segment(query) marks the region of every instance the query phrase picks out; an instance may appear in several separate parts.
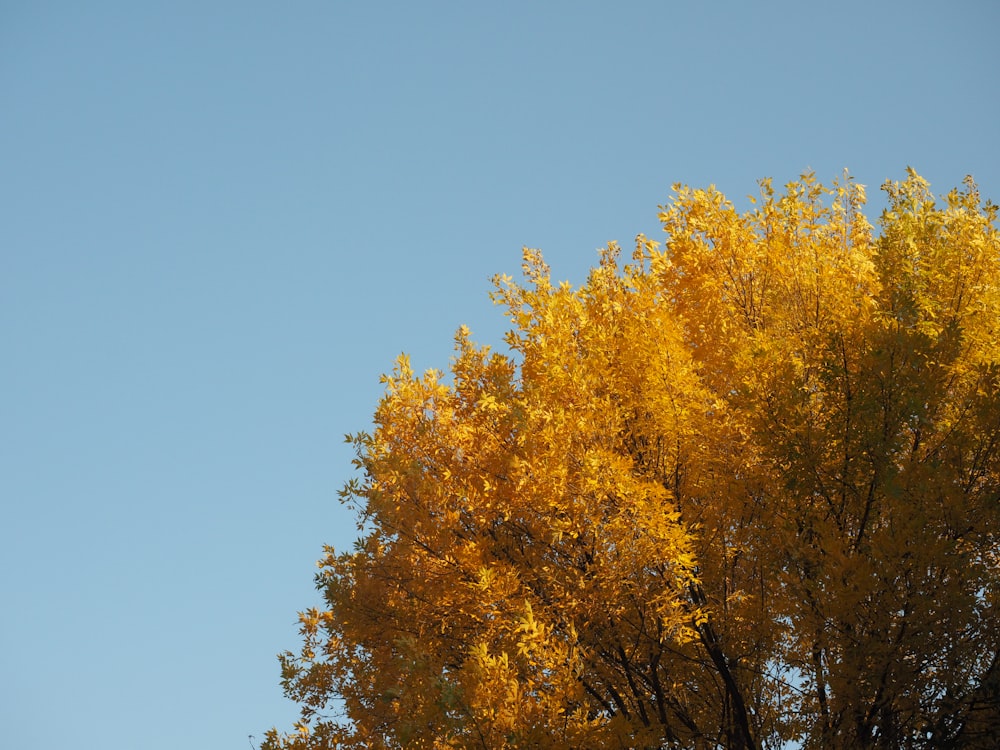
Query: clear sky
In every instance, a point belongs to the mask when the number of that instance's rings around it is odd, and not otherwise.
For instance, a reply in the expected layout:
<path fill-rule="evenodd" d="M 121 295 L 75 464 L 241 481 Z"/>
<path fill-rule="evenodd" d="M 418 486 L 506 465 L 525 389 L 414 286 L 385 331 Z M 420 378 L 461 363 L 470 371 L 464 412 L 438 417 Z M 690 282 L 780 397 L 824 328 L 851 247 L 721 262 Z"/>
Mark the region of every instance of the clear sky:
<path fill-rule="evenodd" d="M 352 516 L 337 504 L 336 491 L 352 475 L 343 433 L 365 429 L 380 393 L 379 376 L 405 350 L 419 369 L 448 366 L 454 329 L 468 323 L 477 341 L 501 346 L 505 320 L 487 298 L 492 273 L 519 274 L 521 246 L 541 247 L 557 278 L 579 282 L 605 242 L 660 234 L 655 215 L 675 182 L 718 186 L 739 204 L 765 175 L 781 185 L 811 167 L 826 182 L 849 167 L 879 206 L 878 185 L 914 166 L 942 194 L 972 172 L 985 195 L 1000 203 L 1000 4 L 993 2 L 369 2 L 62 2 L 0 0 L 0 744 L 7 748 L 245 749 L 272 724 L 290 730 L 297 709 L 282 696 L 275 653 L 298 647 L 296 611 L 320 603 L 312 579 L 323 542 L 346 549 L 356 535 Z"/>

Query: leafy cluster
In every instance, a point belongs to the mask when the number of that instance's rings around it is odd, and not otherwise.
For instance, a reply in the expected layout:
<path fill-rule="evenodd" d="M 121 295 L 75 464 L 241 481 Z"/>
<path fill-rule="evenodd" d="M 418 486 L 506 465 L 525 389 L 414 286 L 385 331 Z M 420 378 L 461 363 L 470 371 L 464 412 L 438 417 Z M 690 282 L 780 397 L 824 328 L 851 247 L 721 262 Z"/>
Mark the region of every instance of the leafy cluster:
<path fill-rule="evenodd" d="M 494 295 L 510 318 L 509 357 L 475 345 L 461 328 L 450 373 L 415 374 L 403 357 L 386 381 L 372 433 L 353 436 L 361 477 L 347 485 L 342 498 L 358 510 L 363 534 L 352 552 L 328 550 L 317 579 L 326 607 L 301 613 L 303 648 L 282 657 L 284 689 L 304 710 L 297 732 L 268 734 L 269 750 L 345 748 L 704 748 L 991 747 L 1000 730 L 1000 320 L 1000 248 L 994 205 L 982 203 L 972 180 L 937 203 L 924 180 L 911 170 L 906 181 L 884 185 L 889 201 L 877 236 L 863 214 L 864 190 L 849 178 L 826 188 L 808 174 L 778 195 L 766 180 L 752 210 L 740 214 L 719 192 L 675 186 L 675 199 L 659 214 L 668 240 L 661 246 L 640 236 L 628 263 L 612 243 L 580 289 L 553 283 L 538 251 L 525 251 L 525 284 L 498 276 Z"/>

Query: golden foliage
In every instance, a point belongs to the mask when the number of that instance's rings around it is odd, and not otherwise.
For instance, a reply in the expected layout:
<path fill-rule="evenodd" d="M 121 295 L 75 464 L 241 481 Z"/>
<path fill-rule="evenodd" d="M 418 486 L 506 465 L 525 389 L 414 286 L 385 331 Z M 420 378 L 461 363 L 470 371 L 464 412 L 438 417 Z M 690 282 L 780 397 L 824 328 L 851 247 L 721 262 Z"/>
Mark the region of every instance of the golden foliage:
<path fill-rule="evenodd" d="M 327 551 L 317 579 L 327 608 L 302 613 L 303 650 L 282 656 L 284 688 L 304 709 L 297 733 L 269 733 L 266 748 L 743 747 L 986 747 L 1000 727 L 1000 629 L 996 628 L 1000 547 L 1000 248 L 993 205 L 983 205 L 972 181 L 936 204 L 925 181 L 911 171 L 905 182 L 885 184 L 888 202 L 878 238 L 862 213 L 865 192 L 848 177 L 827 189 L 808 174 L 778 195 L 766 180 L 753 210 L 740 214 L 718 191 L 675 187 L 676 197 L 659 215 L 668 237 L 664 247 L 639 236 L 630 263 L 610 244 L 581 289 L 554 283 L 538 251 L 525 250 L 525 285 L 498 276 L 495 297 L 510 317 L 509 357 L 475 345 L 461 328 L 450 373 L 415 374 L 403 356 L 386 382 L 373 433 L 353 436 L 363 477 L 348 484 L 342 498 L 358 509 L 363 535 L 352 552 Z"/>

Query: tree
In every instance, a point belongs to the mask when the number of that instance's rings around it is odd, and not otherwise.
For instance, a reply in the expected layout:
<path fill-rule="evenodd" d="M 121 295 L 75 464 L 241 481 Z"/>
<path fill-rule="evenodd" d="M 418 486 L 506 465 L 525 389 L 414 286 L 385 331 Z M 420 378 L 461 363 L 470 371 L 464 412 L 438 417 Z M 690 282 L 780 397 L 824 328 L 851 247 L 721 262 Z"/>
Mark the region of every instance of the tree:
<path fill-rule="evenodd" d="M 668 238 L 663 247 L 640 236 L 628 263 L 612 243 L 581 289 L 553 283 L 538 251 L 525 251 L 525 284 L 498 276 L 494 296 L 510 316 L 509 356 L 475 345 L 461 328 L 450 372 L 413 373 L 404 356 L 387 378 L 372 433 L 353 436 L 360 476 L 341 495 L 358 512 L 361 537 L 352 552 L 328 550 L 316 579 L 326 607 L 301 613 L 302 650 L 281 656 L 284 689 L 304 712 L 297 733 L 268 735 L 266 749 L 427 747 L 690 748 L 992 747 L 1000 728 L 1000 252 L 995 205 L 982 203 L 972 179 L 937 203 L 924 180 L 911 170 L 905 182 L 884 184 L 888 199 L 878 237 L 864 216 L 864 188 L 847 178 L 826 189 L 808 174 L 778 195 L 766 179 L 752 210 L 740 214 L 719 192 L 675 186 L 675 199 L 659 214 Z"/>

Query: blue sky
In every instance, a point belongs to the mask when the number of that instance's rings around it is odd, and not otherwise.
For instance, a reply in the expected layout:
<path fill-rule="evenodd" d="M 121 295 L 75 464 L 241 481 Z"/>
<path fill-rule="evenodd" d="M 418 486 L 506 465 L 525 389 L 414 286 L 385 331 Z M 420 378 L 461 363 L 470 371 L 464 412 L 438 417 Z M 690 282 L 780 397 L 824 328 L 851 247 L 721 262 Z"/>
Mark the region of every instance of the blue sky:
<path fill-rule="evenodd" d="M 992 2 L 670 3 L 17 2 L 0 2 L 0 639 L 0 715 L 5 746 L 21 748 L 244 748 L 273 724 L 290 729 L 297 708 L 282 697 L 275 653 L 298 646 L 296 612 L 319 602 L 311 581 L 323 543 L 348 548 L 356 528 L 335 494 L 352 472 L 342 434 L 366 428 L 380 393 L 378 378 L 404 350 L 418 369 L 448 366 L 454 329 L 468 323 L 478 341 L 499 346 L 506 321 L 486 296 L 493 273 L 519 273 L 521 246 L 541 247 L 557 278 L 580 282 L 606 241 L 660 234 L 655 215 L 675 182 L 718 186 L 739 204 L 762 176 L 784 183 L 810 167 L 826 182 L 849 168 L 879 206 L 878 185 L 914 166 L 942 194 L 972 172 L 985 196 L 1000 201 L 998 5 Z"/>

